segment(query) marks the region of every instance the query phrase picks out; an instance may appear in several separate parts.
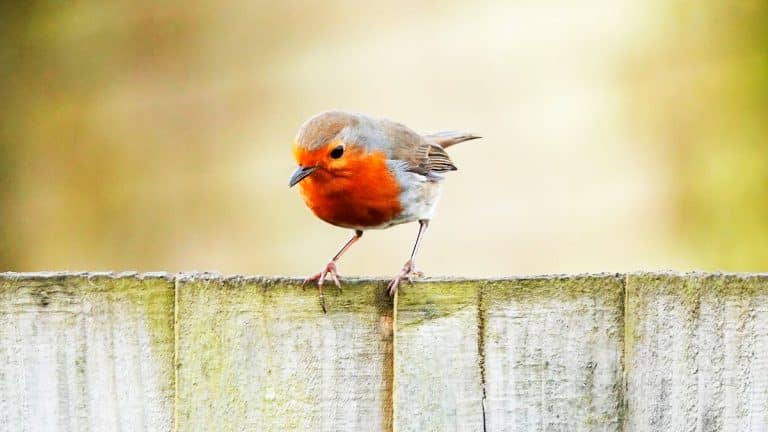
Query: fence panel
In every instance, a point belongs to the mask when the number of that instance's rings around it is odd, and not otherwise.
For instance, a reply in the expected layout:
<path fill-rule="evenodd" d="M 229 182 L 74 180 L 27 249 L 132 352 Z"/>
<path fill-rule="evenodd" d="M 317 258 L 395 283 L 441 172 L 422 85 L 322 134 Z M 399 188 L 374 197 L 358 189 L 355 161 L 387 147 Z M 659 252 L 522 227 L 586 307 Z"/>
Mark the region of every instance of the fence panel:
<path fill-rule="evenodd" d="M 630 276 L 627 281 L 627 339 L 626 343 L 627 399 L 626 430 L 764 431 L 768 430 L 768 276 L 701 274 L 686 275 L 664 274 L 640 274 Z"/>
<path fill-rule="evenodd" d="M 307 430 L 319 431 L 352 430 L 391 430 L 392 338 L 392 303 L 380 284 L 347 282 L 341 294 L 334 288 L 326 288 L 328 313 L 323 315 L 318 302 L 317 290 L 312 284 L 304 290 L 296 280 L 188 277 L 178 281 L 178 431 L 238 431 L 243 430 L 268 431 Z"/>
<path fill-rule="evenodd" d="M 398 300 L 395 343 L 395 358 L 396 368 L 394 396 L 396 431 L 483 431 L 483 417 L 482 404 L 483 394 L 480 364 L 480 317 L 478 311 L 479 286 L 474 282 L 456 282 L 452 283 L 434 282 L 404 286 Z"/>
<path fill-rule="evenodd" d="M 42 274 L 3 274 L 0 278 L 0 431 L 44 431 L 171 430 L 173 421 L 174 382 L 173 377 L 174 336 L 173 319 L 174 287 L 172 278 L 164 275 L 150 276 L 93 274 L 85 275 Z"/>
<path fill-rule="evenodd" d="M 226 277 L 204 274 L 146 274 L 0 273 L 0 431 L 143 430 L 147 431 L 250 430 L 514 431 L 518 430 L 677 431 L 768 431 L 768 274 L 642 273 L 623 275 L 556 276 L 486 280 L 428 280 L 405 286 L 394 301 L 386 294 L 383 280 L 346 280 L 343 291 L 327 288 L 328 314 L 321 313 L 316 288 L 293 279 Z"/>

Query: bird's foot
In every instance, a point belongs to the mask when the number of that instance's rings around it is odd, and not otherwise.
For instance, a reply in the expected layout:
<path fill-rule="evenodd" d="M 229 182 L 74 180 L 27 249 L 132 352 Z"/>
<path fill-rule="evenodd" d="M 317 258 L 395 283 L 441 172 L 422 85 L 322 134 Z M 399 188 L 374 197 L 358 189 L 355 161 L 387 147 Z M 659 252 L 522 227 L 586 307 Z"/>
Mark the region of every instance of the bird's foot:
<path fill-rule="evenodd" d="M 335 262 L 333 261 L 329 261 L 322 271 L 305 279 L 302 285 L 304 285 L 309 282 L 317 281 L 319 292 L 319 299 L 321 307 L 324 313 L 327 313 L 323 290 L 323 285 L 326 279 L 331 279 L 340 291 L 341 287 Z"/>
<path fill-rule="evenodd" d="M 414 278 L 419 277 L 423 277 L 423 273 L 418 271 L 414 267 L 413 260 L 408 260 L 404 265 L 400 272 L 388 283 L 388 289 L 390 296 L 394 296 L 398 289 L 402 281 L 407 281 L 412 284 Z"/>
<path fill-rule="evenodd" d="M 340 282 L 338 278 L 338 274 L 335 262 L 333 261 L 329 261 L 321 272 L 306 278 L 303 283 L 304 284 L 309 282 L 316 281 L 321 288 L 326 279 L 330 277 L 330 279 L 334 281 L 335 285 L 340 289 Z"/>

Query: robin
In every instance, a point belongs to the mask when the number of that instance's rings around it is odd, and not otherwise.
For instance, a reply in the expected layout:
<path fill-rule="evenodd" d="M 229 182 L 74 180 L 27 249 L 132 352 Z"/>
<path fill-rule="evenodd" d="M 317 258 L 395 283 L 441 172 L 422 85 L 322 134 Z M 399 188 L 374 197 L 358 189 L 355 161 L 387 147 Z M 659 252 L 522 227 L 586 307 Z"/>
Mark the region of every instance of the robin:
<path fill-rule="evenodd" d="M 290 179 L 289 186 L 298 185 L 304 201 L 317 217 L 333 225 L 354 230 L 353 236 L 333 257 L 320 272 L 308 278 L 304 282 L 317 281 L 322 309 L 326 311 L 323 293 L 323 283 L 329 278 L 340 288 L 336 264 L 343 254 L 369 229 L 383 229 L 400 224 L 419 221 L 419 230 L 410 257 L 399 272 L 388 284 L 389 295 L 394 295 L 402 281 L 422 276 L 414 267 L 415 256 L 440 196 L 444 174 L 457 169 L 445 151 L 448 146 L 481 137 L 466 132 L 448 131 L 422 135 L 399 123 L 380 118 L 340 111 L 327 111 L 311 117 L 300 128 L 293 142 L 293 154 L 299 166 Z"/>

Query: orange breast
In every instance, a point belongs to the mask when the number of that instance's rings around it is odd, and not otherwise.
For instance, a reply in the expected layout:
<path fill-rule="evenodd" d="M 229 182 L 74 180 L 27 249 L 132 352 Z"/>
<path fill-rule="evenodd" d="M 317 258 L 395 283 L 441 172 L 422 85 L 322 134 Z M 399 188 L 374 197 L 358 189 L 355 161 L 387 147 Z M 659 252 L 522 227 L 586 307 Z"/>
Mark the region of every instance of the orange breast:
<path fill-rule="evenodd" d="M 385 225 L 402 212 L 402 207 L 399 200 L 400 187 L 387 165 L 383 154 L 369 154 L 348 160 L 344 170 L 335 172 L 320 168 L 299 184 L 302 195 L 309 208 L 321 219 L 334 225 L 349 228 L 364 228 Z"/>

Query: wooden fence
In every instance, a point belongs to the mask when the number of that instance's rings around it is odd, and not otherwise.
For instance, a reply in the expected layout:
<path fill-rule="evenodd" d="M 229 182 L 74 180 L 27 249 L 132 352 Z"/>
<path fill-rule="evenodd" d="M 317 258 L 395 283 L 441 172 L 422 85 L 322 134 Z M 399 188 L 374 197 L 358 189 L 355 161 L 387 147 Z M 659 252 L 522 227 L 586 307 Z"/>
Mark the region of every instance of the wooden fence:
<path fill-rule="evenodd" d="M 533 277 L 486 280 L 431 280 L 406 286 L 395 300 L 384 294 L 384 280 L 347 280 L 342 291 L 327 289 L 328 315 L 321 312 L 314 287 L 303 290 L 296 279 L 227 277 L 205 274 L 0 273 L 0 430 L 5 431 L 489 431 L 764 431 L 768 430 L 768 275 L 647 273 Z"/>

